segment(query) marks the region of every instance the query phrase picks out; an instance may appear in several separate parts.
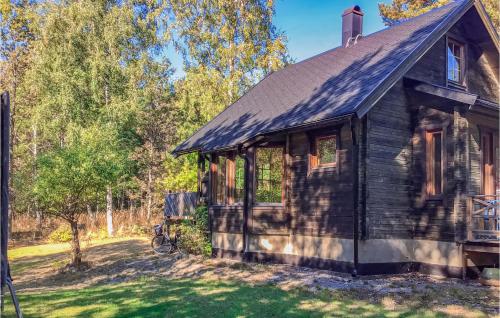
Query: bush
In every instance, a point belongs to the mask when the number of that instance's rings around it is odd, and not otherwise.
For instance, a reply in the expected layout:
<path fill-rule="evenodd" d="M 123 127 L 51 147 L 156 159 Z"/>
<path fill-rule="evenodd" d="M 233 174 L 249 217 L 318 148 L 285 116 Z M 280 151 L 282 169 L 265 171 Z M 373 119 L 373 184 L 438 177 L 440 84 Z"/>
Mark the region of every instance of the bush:
<path fill-rule="evenodd" d="M 49 235 L 49 241 L 55 243 L 70 242 L 72 239 L 72 233 L 70 228 L 69 225 L 65 224 L 61 224 L 56 230 L 52 231 Z"/>
<path fill-rule="evenodd" d="M 212 252 L 211 243 L 209 235 L 208 220 L 208 208 L 205 206 L 201 206 L 196 209 L 192 220 L 187 220 L 178 225 L 175 230 L 179 230 L 181 234 L 181 239 L 179 244 L 181 249 L 187 253 L 197 255 L 210 256 Z"/>

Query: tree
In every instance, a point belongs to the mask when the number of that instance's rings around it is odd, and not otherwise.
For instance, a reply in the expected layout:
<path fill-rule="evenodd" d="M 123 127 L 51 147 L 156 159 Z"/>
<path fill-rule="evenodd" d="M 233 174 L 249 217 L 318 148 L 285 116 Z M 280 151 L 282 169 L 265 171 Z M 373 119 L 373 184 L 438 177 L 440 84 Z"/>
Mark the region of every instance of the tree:
<path fill-rule="evenodd" d="M 392 25 L 404 20 L 420 15 L 430 10 L 447 4 L 450 0 L 394 0 L 388 4 L 379 3 L 379 10 L 383 20 L 386 25 Z M 496 0 L 482 0 L 486 10 L 490 16 L 493 23 L 498 30 L 499 27 L 499 2 Z"/>
<path fill-rule="evenodd" d="M 288 58 L 284 34 L 277 31 L 272 21 L 274 14 L 274 1 L 264 0 L 242 1 L 244 0 L 227 1 L 192 0 L 169 0 L 172 17 L 171 29 L 175 45 L 184 57 L 186 68 L 190 68 L 202 66 L 207 70 L 214 70 L 220 73 L 227 81 L 227 96 L 230 103 L 234 102 L 246 89 L 262 76 L 280 68 L 287 62 Z"/>
<path fill-rule="evenodd" d="M 106 139 L 96 133 L 96 128 L 84 130 L 77 128 L 68 131 L 65 145 L 39 157 L 38 162 L 38 176 L 36 180 L 34 193 L 41 207 L 47 214 L 61 218 L 69 223 L 72 233 L 72 265 L 78 268 L 82 260 L 79 239 L 78 222 L 80 215 L 86 211 L 86 205 L 93 201 L 95 189 L 102 189 L 105 185 L 101 176 L 109 171 L 109 165 L 106 159 L 109 154 L 107 147 Z"/>
<path fill-rule="evenodd" d="M 272 20 L 274 13 L 274 1 L 258 0 L 244 1 L 168 0 L 168 9 L 170 22 L 168 31 L 176 47 L 184 58 L 186 76 L 176 82 L 174 86 L 175 98 L 174 102 L 178 113 L 178 127 L 177 142 L 190 136 L 195 131 L 232 103 L 254 84 L 267 74 L 283 67 L 289 61 L 286 45 L 286 39 L 283 33 L 279 32 L 274 25 Z M 164 184 L 169 190 L 191 190 L 196 188 L 196 171 L 193 167 L 197 161 L 194 154 L 178 158 L 168 156 L 165 162 L 166 172 Z"/>
<path fill-rule="evenodd" d="M 22 158 L 18 157 L 26 152 L 17 152 L 17 147 L 20 142 L 20 137 L 18 126 L 18 120 L 23 120 L 22 113 L 23 110 L 18 108 L 18 89 L 28 66 L 28 59 L 29 45 L 33 38 L 33 29 L 35 25 L 36 15 L 31 2 L 27 0 L 13 0 L 0 2 L 0 75 L 0 91 L 7 90 L 10 92 L 11 111 L 10 126 L 10 151 L 9 169 L 13 174 L 18 170 L 22 170 Z M 14 180 L 12 177 L 9 182 L 9 234 L 11 231 L 12 220 L 14 213 L 14 207 L 17 193 L 22 197 L 24 193 L 18 193 L 19 188 L 15 187 Z M 37 217 L 41 220 L 41 215 L 36 211 Z"/>
<path fill-rule="evenodd" d="M 36 160 L 37 176 L 34 182 L 35 198 L 42 200 L 41 207 L 51 215 L 63 218 L 71 224 L 74 236 L 74 262 L 79 262 L 77 222 L 80 214 L 92 208 L 98 198 L 105 198 L 108 206 L 109 234 L 113 235 L 112 218 L 113 194 L 131 184 L 138 171 L 138 165 L 132 154 L 144 143 L 138 127 L 145 109 L 151 106 L 151 97 L 160 90 L 160 83 L 168 82 L 168 78 L 157 80 L 165 74 L 157 70 L 168 68 L 168 59 L 157 59 L 158 48 L 156 8 L 154 3 L 147 1 L 84 0 L 76 2 L 51 2 L 44 4 L 35 39 L 30 48 L 30 63 L 21 87 L 25 102 L 32 106 L 30 117 L 32 126 L 37 127 L 35 135 L 24 131 L 31 141 L 36 138 L 40 160 Z M 156 92 L 149 88 L 157 82 Z M 57 170 L 52 177 L 49 173 L 51 169 Z M 83 185 L 82 180 L 88 180 L 88 184 Z M 66 174 L 64 178 L 58 172 Z"/>
<path fill-rule="evenodd" d="M 167 150 L 173 146 L 175 139 L 177 126 L 175 111 L 172 104 L 172 90 L 169 81 L 171 71 L 169 66 L 168 61 L 143 61 L 143 68 L 148 69 L 147 75 L 142 77 L 142 89 L 136 93 L 137 100 L 143 105 L 137 113 L 137 133 L 140 139 L 140 146 L 136 148 L 132 158 L 138 163 L 138 172 L 136 180 L 140 188 L 145 195 L 143 198 L 146 211 L 146 218 L 148 222 L 151 220 L 152 212 L 155 202 L 162 201 L 159 197 L 161 184 L 160 183 L 164 174 L 162 164 L 165 159 Z"/>

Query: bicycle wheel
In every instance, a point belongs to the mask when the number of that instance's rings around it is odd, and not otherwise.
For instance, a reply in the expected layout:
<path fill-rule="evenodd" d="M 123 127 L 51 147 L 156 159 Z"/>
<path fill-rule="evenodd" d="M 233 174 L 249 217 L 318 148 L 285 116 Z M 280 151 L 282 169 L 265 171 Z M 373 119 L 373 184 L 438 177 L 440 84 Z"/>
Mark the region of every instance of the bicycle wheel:
<path fill-rule="evenodd" d="M 171 253 L 173 247 L 172 246 L 171 242 L 162 235 L 157 235 L 159 236 L 156 236 L 152 239 L 151 246 L 153 250 L 156 254 L 161 254 L 159 255 L 167 254 Z"/>

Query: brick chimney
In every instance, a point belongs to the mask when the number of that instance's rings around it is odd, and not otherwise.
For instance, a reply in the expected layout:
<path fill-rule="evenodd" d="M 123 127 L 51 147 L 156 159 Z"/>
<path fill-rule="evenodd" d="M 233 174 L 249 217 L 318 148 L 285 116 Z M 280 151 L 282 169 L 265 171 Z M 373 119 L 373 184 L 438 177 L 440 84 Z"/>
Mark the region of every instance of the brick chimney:
<path fill-rule="evenodd" d="M 349 38 L 354 37 L 353 38 L 362 33 L 363 18 L 363 14 L 360 7 L 357 5 L 347 9 L 343 12 L 342 17 L 342 46 L 346 47 L 345 46 Z"/>

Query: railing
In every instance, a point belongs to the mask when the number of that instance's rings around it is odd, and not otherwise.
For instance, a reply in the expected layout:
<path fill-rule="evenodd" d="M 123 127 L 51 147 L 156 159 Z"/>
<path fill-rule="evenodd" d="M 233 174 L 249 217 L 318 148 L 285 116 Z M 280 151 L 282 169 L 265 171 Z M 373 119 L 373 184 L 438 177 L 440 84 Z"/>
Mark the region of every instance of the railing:
<path fill-rule="evenodd" d="M 500 240 L 500 195 L 475 195 L 468 197 L 467 205 L 467 239 L 475 241 L 483 241 Z"/>

